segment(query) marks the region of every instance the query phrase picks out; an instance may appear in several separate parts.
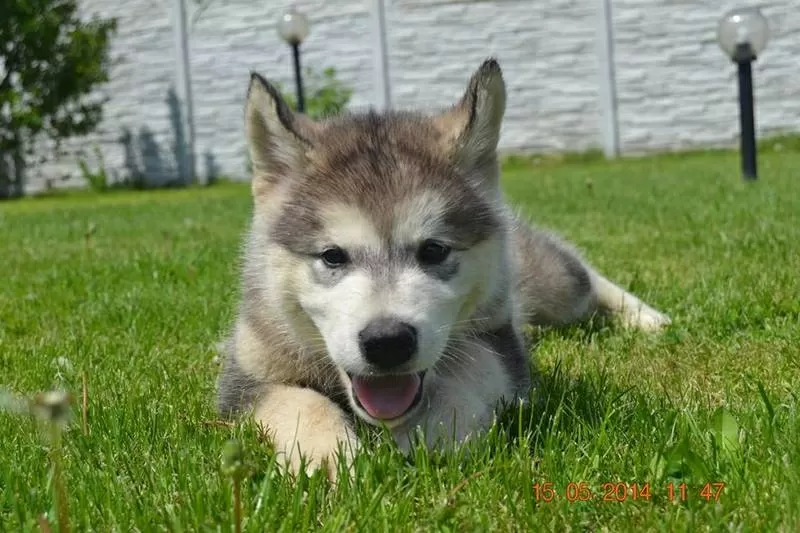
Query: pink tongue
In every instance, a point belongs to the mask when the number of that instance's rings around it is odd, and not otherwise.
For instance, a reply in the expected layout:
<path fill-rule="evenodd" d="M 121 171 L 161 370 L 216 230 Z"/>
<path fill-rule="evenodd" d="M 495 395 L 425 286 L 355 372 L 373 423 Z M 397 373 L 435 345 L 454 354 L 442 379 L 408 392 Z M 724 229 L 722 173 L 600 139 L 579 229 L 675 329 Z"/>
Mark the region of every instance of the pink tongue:
<path fill-rule="evenodd" d="M 392 419 L 400 416 L 408 410 L 413 402 L 421 384 L 419 374 L 404 374 L 406 375 L 373 377 L 353 376 L 352 381 L 354 392 L 362 407 L 367 411 L 369 415 L 377 419 Z"/>

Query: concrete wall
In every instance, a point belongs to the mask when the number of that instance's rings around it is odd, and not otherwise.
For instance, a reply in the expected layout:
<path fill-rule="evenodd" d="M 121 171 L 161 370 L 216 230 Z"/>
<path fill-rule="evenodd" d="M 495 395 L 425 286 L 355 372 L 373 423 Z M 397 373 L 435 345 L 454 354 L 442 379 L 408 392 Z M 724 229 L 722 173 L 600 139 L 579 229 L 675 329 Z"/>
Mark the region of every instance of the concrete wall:
<path fill-rule="evenodd" d="M 168 2 L 157 0 L 141 0 L 126 2 L 106 0 L 82 0 L 81 5 L 86 16 L 117 17 L 119 22 L 117 34 L 112 47 L 113 64 L 110 74 L 110 82 L 99 92 L 110 99 L 104 109 L 104 120 L 97 131 L 87 138 L 73 139 L 63 147 L 65 154 L 29 169 L 27 187 L 32 190 L 44 188 L 49 181 L 53 186 L 82 184 L 78 162 L 82 157 L 95 171 L 99 169 L 98 159 L 95 155 L 95 147 L 100 149 L 106 167 L 114 179 L 122 179 L 136 172 L 147 173 L 151 180 L 158 182 L 174 179 L 177 174 L 178 163 L 175 153 L 176 127 L 174 98 L 170 98 L 175 75 L 174 37 Z M 40 149 L 41 155 L 52 156 L 54 147 L 45 142 Z"/>
<path fill-rule="evenodd" d="M 738 106 L 736 69 L 722 53 L 716 41 L 717 19 L 728 10 L 750 3 L 713 0 L 614 0 L 614 26 L 620 136 L 624 152 L 635 152 L 703 146 L 719 146 L 734 143 L 738 137 Z M 800 4 L 795 0 L 779 0 L 763 4 L 762 11 L 771 25 L 771 39 L 765 52 L 754 65 L 754 77 L 757 127 L 762 134 L 778 131 L 800 131 Z"/>
<path fill-rule="evenodd" d="M 436 0 L 385 0 L 390 88 L 394 106 L 436 108 L 458 99 L 472 70 L 489 54 L 501 60 L 509 88 L 508 110 L 501 143 L 505 150 L 574 151 L 601 147 L 604 135 L 602 81 L 605 73 L 598 34 L 601 0 L 510 0 L 447 2 Z M 716 21 L 735 2 L 714 0 L 612 0 L 619 138 L 623 153 L 732 144 L 738 133 L 735 70 L 715 44 Z M 99 133 L 66 146 L 69 152 L 84 150 L 90 166 L 98 167 L 92 147 L 101 147 L 106 168 L 118 179 L 140 172 L 157 182 L 181 181 L 180 153 L 186 137 L 179 101 L 172 2 L 165 0 L 82 0 L 84 12 L 119 17 L 119 34 L 114 42 L 112 80 L 102 91 L 110 97 Z M 242 119 L 242 107 L 251 69 L 292 88 L 290 52 L 276 35 L 275 23 L 289 2 L 256 0 L 212 0 L 198 18 L 196 4 L 189 3 L 191 64 L 196 140 L 196 166 L 201 177 L 218 173 L 246 179 Z M 295 3 L 312 21 L 311 34 L 303 46 L 304 65 L 316 68 L 335 67 L 341 79 L 355 90 L 350 107 L 357 109 L 379 102 L 370 0 L 303 0 Z M 800 131 L 800 11 L 795 0 L 775 0 L 762 8 L 772 27 L 772 39 L 755 69 L 758 130 L 762 132 Z M 32 170 L 30 188 L 39 189 L 46 181 L 80 183 L 76 155 L 68 155 Z"/>
<path fill-rule="evenodd" d="M 424 105 L 432 108 L 452 103 L 462 95 L 469 75 L 489 55 L 495 55 L 500 60 L 508 86 L 508 109 L 501 143 L 505 149 L 554 150 L 580 150 L 597 146 L 599 142 L 598 71 L 595 49 L 595 19 L 597 12 L 594 0 L 502 1 L 428 6 L 429 2 L 409 0 L 397 0 L 388 3 L 387 18 L 391 89 L 394 103 L 400 106 Z"/>

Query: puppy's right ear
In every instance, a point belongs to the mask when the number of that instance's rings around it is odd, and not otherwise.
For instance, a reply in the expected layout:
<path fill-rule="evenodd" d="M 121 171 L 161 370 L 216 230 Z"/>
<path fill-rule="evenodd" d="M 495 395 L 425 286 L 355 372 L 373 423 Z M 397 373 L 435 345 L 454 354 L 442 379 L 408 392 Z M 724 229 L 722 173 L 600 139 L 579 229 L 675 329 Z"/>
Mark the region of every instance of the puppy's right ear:
<path fill-rule="evenodd" d="M 312 138 L 316 125 L 305 116 L 293 113 L 276 88 L 257 73 L 252 73 L 245 110 L 246 133 L 252 167 L 253 191 L 256 196 L 265 192 L 282 179 L 292 173 L 301 170 L 305 165 L 312 146 Z"/>
<path fill-rule="evenodd" d="M 501 69 L 496 59 L 487 59 L 472 76 L 461 100 L 451 109 L 434 118 L 434 124 L 442 132 L 446 150 L 450 152 L 455 161 L 469 168 L 495 159 L 506 105 L 506 88 Z"/>

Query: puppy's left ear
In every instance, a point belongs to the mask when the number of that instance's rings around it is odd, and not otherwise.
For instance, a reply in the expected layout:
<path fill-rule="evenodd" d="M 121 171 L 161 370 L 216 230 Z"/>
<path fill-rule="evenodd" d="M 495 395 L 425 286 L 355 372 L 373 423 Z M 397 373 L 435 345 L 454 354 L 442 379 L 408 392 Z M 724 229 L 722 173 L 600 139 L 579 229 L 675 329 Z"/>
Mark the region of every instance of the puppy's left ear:
<path fill-rule="evenodd" d="M 245 126 L 253 172 L 252 181 L 254 195 L 259 196 L 281 181 L 288 178 L 294 173 L 303 169 L 313 148 L 314 139 L 321 126 L 304 115 L 292 112 L 276 88 L 260 75 L 252 72 L 245 109 Z"/>
<path fill-rule="evenodd" d="M 453 108 L 434 118 L 434 125 L 441 131 L 446 146 L 458 164 L 468 168 L 491 162 L 495 159 L 506 105 L 506 89 L 500 66 L 495 59 L 487 59 L 473 75 L 462 98 Z"/>

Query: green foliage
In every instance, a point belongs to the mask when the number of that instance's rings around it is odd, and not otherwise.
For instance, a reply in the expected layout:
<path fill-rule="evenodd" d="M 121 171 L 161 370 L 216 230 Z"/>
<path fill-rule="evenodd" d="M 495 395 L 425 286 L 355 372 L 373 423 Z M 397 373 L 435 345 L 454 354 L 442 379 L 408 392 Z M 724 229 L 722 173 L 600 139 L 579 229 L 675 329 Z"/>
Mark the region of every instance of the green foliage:
<path fill-rule="evenodd" d="M 303 80 L 304 84 L 305 110 L 304 114 L 315 120 L 324 118 L 338 114 L 344 110 L 352 95 L 352 90 L 337 79 L 335 69 L 329 66 L 320 73 L 310 68 L 305 69 Z M 281 92 L 283 97 L 292 110 L 298 110 L 295 91 L 289 91 L 278 83 L 278 88 Z"/>
<path fill-rule="evenodd" d="M 62 140 L 92 132 L 101 119 L 104 100 L 91 93 L 95 88 L 108 80 L 109 42 L 116 29 L 116 20 L 95 18 L 82 21 L 77 12 L 77 0 L 4 0 L 0 22 L 0 62 L 3 66 L 0 81 L 0 197 L 21 193 L 22 168 L 33 154 L 35 143 L 44 138 L 55 141 L 55 149 L 49 153 L 57 153 Z M 15 159 L 15 168 L 12 173 L 7 162 Z"/>
<path fill-rule="evenodd" d="M 101 192 L 107 190 L 109 186 L 108 172 L 107 173 L 102 152 L 96 145 L 93 149 L 98 160 L 98 169 L 95 171 L 90 169 L 85 159 L 79 160 L 79 165 L 83 179 L 86 181 L 90 189 L 97 192 Z"/>

